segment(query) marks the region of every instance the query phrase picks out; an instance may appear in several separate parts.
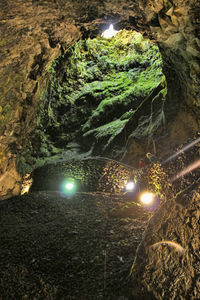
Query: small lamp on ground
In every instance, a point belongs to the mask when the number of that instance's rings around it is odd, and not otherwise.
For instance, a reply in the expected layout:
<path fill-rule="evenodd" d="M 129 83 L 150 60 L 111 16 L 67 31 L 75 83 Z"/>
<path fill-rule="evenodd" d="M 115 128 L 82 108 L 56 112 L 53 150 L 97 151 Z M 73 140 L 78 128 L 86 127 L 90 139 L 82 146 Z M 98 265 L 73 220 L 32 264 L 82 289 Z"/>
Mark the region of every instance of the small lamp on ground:
<path fill-rule="evenodd" d="M 63 182 L 61 185 L 61 192 L 63 196 L 71 196 L 75 194 L 76 192 L 77 187 L 76 184 L 75 180 L 73 178 L 69 178 L 64 181 Z"/>
<path fill-rule="evenodd" d="M 154 201 L 154 199 L 155 195 L 153 193 L 149 192 L 145 192 L 141 194 L 140 199 L 141 203 L 145 205 L 151 205 Z"/>

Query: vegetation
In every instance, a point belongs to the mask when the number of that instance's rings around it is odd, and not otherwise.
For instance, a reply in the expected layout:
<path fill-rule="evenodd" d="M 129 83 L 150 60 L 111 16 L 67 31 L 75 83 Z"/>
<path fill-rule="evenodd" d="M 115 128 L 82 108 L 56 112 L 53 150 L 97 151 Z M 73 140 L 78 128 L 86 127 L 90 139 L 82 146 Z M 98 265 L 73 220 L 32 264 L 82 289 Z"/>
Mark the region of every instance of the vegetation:
<path fill-rule="evenodd" d="M 37 122 L 37 140 L 34 134 L 30 143 L 31 152 L 40 157 L 49 157 L 68 148 L 69 143 L 75 142 L 82 146 L 82 150 L 93 148 L 94 152 L 109 155 L 110 149 L 116 153 L 122 151 L 130 136 L 137 136 L 137 132 L 142 132 L 142 137 L 151 138 L 164 119 L 163 109 L 166 96 L 166 85 L 165 78 L 162 72 L 162 60 L 158 47 L 140 34 L 132 31 L 123 30 L 110 40 L 100 37 L 94 39 L 80 40 L 65 54 L 54 60 L 49 69 L 50 77 L 48 89 L 42 93 L 40 111 Z M 35 140 L 40 141 L 35 144 Z"/>

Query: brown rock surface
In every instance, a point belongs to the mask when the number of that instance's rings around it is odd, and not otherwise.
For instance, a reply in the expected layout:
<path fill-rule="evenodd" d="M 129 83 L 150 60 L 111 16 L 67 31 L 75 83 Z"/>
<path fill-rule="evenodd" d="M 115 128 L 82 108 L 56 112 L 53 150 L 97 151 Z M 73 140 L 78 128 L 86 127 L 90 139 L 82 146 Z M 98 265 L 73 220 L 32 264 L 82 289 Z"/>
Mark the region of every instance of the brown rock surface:
<path fill-rule="evenodd" d="M 199 216 L 200 184 L 199 153 L 200 145 L 198 136 L 195 141 L 198 142 L 185 152 L 181 152 L 177 157 L 169 161 L 169 165 L 166 169 L 171 180 L 171 191 L 166 198 L 166 202 L 155 214 L 152 218 L 145 234 L 143 241 L 139 247 L 136 260 L 132 270 L 133 281 L 138 287 L 135 294 L 136 297 L 138 290 L 140 295 L 144 295 L 142 299 L 146 299 L 147 295 L 147 291 L 152 294 L 155 299 L 199 299 L 200 295 L 199 276 Z M 182 171 L 188 169 L 195 161 L 196 167 L 192 171 L 187 173 L 183 176 L 180 176 Z M 190 145 L 191 139 L 186 145 Z"/>
<path fill-rule="evenodd" d="M 0 102 L 1 108 L 1 124 L 0 128 L 1 134 L 0 140 L 1 168 L 2 177 L 0 183 L 0 193 L 2 197 L 11 195 L 9 191 L 13 190 L 13 194 L 20 191 L 20 187 L 16 188 L 16 185 L 20 183 L 20 178 L 15 167 L 15 155 L 22 147 L 25 142 L 28 135 L 34 128 L 34 118 L 38 108 L 38 99 L 47 79 L 47 71 L 50 63 L 54 58 L 60 54 L 61 44 L 65 47 L 69 47 L 79 36 L 79 32 L 73 22 L 60 22 L 61 13 L 55 4 L 46 2 L 39 4 L 29 1 L 21 1 L 17 3 L 14 1 L 8 1 L 7 3 L 1 4 L 0 9 L 1 20 L 0 24 L 1 28 L 0 35 L 0 68 L 1 72 L 0 79 L 1 98 Z M 13 160 L 12 174 L 16 173 L 16 180 L 8 180 L 5 172 L 10 172 L 10 168 L 5 167 L 8 163 L 8 158 Z"/>

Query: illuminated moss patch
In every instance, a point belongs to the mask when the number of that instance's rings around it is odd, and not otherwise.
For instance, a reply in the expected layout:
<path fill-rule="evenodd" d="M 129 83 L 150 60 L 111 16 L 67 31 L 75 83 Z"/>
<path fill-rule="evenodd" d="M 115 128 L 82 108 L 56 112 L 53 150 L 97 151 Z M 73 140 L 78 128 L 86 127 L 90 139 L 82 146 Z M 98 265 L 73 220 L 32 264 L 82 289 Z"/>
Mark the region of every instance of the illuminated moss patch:
<path fill-rule="evenodd" d="M 49 86 L 42 96 L 37 132 L 43 136 L 44 130 L 46 138 L 42 139 L 40 153 L 41 158 L 44 154 L 44 149 L 46 144 L 46 152 L 54 152 L 58 149 L 66 149 L 68 144 L 75 141 L 88 149 L 93 145 L 94 151 L 102 153 L 109 152 L 114 143 L 118 147 L 124 146 L 129 136 L 137 134 L 139 128 L 145 126 L 142 130 L 143 137 L 149 137 L 164 120 L 163 108 L 166 96 L 166 85 L 165 78 L 162 72 L 162 60 L 158 47 L 139 33 L 122 29 L 113 39 L 98 38 L 78 41 L 66 54 L 53 61 L 49 69 L 50 75 Z"/>

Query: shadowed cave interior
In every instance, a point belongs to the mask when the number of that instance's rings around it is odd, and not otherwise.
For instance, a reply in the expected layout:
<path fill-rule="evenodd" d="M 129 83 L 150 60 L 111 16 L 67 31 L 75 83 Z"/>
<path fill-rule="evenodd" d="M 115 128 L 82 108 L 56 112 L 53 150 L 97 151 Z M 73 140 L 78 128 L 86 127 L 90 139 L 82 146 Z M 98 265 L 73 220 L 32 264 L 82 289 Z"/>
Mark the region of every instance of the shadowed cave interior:
<path fill-rule="evenodd" d="M 110 299 L 114 300 L 171 299 L 200 299 L 199 270 L 199 201 L 200 197 L 199 182 L 200 153 L 199 112 L 199 49 L 200 45 L 199 28 L 199 1 L 135 1 L 92 1 L 84 3 L 77 1 L 16 1 L 10 0 L 0 6 L 0 71 L 0 196 L 0 234 L 1 238 L 0 261 L 0 299 Z M 107 39 L 101 35 L 112 23 L 117 34 Z M 130 182 L 133 190 L 126 188 Z M 144 195 L 152 198 L 142 200 Z"/>

